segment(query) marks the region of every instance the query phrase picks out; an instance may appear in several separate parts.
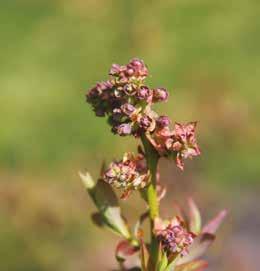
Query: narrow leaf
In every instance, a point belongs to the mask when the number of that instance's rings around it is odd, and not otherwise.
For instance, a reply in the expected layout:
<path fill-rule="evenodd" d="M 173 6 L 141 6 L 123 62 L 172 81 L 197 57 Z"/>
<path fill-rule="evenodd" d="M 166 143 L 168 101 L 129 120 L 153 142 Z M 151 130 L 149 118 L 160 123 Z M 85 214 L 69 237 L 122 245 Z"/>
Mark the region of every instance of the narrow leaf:
<path fill-rule="evenodd" d="M 218 213 L 218 215 L 214 218 L 207 224 L 203 227 L 202 232 L 205 233 L 215 234 L 215 233 L 219 227 L 226 216 L 227 214 L 227 210 L 222 210 L 222 211 Z"/>
<path fill-rule="evenodd" d="M 168 259 L 169 264 L 168 265 L 166 269 L 164 270 L 167 271 L 175 271 L 176 266 L 180 257 L 179 255 L 176 257 L 171 258 L 173 259 Z"/>
<path fill-rule="evenodd" d="M 196 234 L 199 234 L 201 230 L 201 217 L 200 212 L 197 206 L 193 200 L 194 199 L 190 198 L 188 200 L 189 210 L 189 214 L 190 220 L 189 225 L 190 231 Z"/>
<path fill-rule="evenodd" d="M 110 229 L 114 232 L 128 239 L 130 238 L 130 233 L 127 225 L 121 214 L 121 211 L 116 195 L 110 186 L 101 179 L 95 183 L 89 173 L 84 174 L 80 173 L 80 176 L 89 194 L 96 206 L 98 210 L 100 215 L 99 219 L 102 218 L 102 222 Z"/>
<path fill-rule="evenodd" d="M 95 183 L 93 179 L 89 173 L 87 171 L 85 175 L 80 172 L 79 171 L 79 175 L 85 187 L 89 190 L 93 189 L 95 185 Z"/>
<path fill-rule="evenodd" d="M 147 211 L 140 216 L 138 221 L 136 223 L 134 227 L 134 233 L 135 237 L 139 239 L 139 235 L 141 228 L 142 223 L 149 217 L 149 210 Z"/>
<path fill-rule="evenodd" d="M 162 256 L 160 262 L 159 262 L 157 270 L 160 271 L 165 271 L 166 268 L 168 264 L 168 260 L 167 255 L 164 251 L 162 254 Z"/>
<path fill-rule="evenodd" d="M 148 271 L 148 266 L 149 258 L 149 256 L 150 258 L 149 253 L 146 246 L 143 241 L 143 239 L 140 239 L 140 247 L 141 257 L 141 261 L 142 271 Z"/>

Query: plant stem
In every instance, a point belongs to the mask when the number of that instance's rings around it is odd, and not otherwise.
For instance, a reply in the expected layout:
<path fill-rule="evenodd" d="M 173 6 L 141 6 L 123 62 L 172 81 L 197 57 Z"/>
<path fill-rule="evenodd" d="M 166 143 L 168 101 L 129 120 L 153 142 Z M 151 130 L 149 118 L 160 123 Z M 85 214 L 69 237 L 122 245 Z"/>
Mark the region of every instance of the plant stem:
<path fill-rule="evenodd" d="M 145 195 L 147 202 L 149 206 L 150 219 L 151 235 L 151 246 L 150 250 L 151 260 L 152 270 L 154 270 L 158 256 L 158 242 L 153 232 L 154 224 L 154 219 L 159 216 L 159 202 L 157 198 L 156 183 L 157 168 L 158 166 L 159 156 L 157 152 L 147 139 L 144 133 L 141 137 L 143 145 L 145 150 L 145 154 L 148 168 L 150 172 L 151 176 L 151 181 L 149 185 L 146 190 L 146 195 Z"/>

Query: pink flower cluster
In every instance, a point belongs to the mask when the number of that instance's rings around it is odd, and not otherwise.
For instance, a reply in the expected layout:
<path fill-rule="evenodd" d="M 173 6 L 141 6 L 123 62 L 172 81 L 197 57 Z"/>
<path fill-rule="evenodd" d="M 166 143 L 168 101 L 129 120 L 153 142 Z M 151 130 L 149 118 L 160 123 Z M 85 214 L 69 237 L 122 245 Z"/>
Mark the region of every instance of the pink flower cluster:
<path fill-rule="evenodd" d="M 149 172 L 147 169 L 146 163 L 143 155 L 139 154 L 135 156 L 133 153 L 126 153 L 122 160 L 113 162 L 109 165 L 108 169 L 104 172 L 103 177 L 104 181 L 110 184 L 116 188 L 122 189 L 123 191 L 121 198 L 127 198 L 132 190 L 140 189 L 145 187 L 149 181 Z"/>
<path fill-rule="evenodd" d="M 175 123 L 173 130 L 170 127 L 170 119 L 166 116 L 162 116 L 157 119 L 157 124 L 156 129 L 153 134 L 149 135 L 149 139 L 152 144 L 161 156 L 174 156 L 176 164 L 179 168 L 183 170 L 184 166 L 184 159 L 188 158 L 192 158 L 194 156 L 199 156 L 200 152 L 198 145 L 196 141 L 195 134 L 196 122 L 192 122 L 183 125 L 178 123 Z"/>
<path fill-rule="evenodd" d="M 121 66 L 117 64 L 113 64 L 110 70 L 109 75 L 111 76 L 109 80 L 97 83 L 96 86 L 89 90 L 86 96 L 87 98 L 87 102 L 91 104 L 97 116 L 108 116 L 108 121 L 111 126 L 114 133 L 122 136 L 129 135 L 139 136 L 144 131 L 152 131 L 154 128 L 156 114 L 151 112 L 150 105 L 153 103 L 164 101 L 168 99 L 168 93 L 166 89 L 162 88 L 158 88 L 152 89 L 145 85 L 144 81 L 148 74 L 148 70 L 143 61 L 135 58 L 128 63 L 127 65 Z"/>
<path fill-rule="evenodd" d="M 195 237 L 195 234 L 191 232 L 188 232 L 186 228 L 184 227 L 184 223 L 177 216 L 167 223 L 162 222 L 158 218 L 155 228 L 155 233 L 157 237 L 157 238 L 161 243 L 163 249 L 169 254 L 179 254 L 182 256 L 186 255 L 188 253 L 188 249 L 191 244 L 192 244 Z"/>
<path fill-rule="evenodd" d="M 196 121 L 183 125 L 176 122 L 173 129 L 170 128 L 170 119 L 166 116 L 159 116 L 156 112 L 152 110 L 152 105 L 157 102 L 166 101 L 169 94 L 165 88 L 150 88 L 143 82 L 148 74 L 148 69 L 142 60 L 135 58 L 126 65 L 113 64 L 109 72 L 110 78 L 108 81 L 100 82 L 87 93 L 87 102 L 91 104 L 97 116 L 108 116 L 108 122 L 112 128 L 112 132 L 121 136 L 132 135 L 138 137 L 144 134 L 158 152 L 160 156 L 171 157 L 175 159 L 177 165 L 180 169 L 184 169 L 184 159 L 199 155 L 200 151 L 195 138 Z"/>

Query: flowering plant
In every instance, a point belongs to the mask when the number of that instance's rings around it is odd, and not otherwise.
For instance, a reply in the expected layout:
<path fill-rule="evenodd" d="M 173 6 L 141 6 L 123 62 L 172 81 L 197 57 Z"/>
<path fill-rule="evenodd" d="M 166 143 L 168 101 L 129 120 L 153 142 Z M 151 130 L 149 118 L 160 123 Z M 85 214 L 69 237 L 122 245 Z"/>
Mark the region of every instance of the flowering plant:
<path fill-rule="evenodd" d="M 142 60 L 134 58 L 126 65 L 113 64 L 109 72 L 109 80 L 98 83 L 88 91 L 86 98 L 97 117 L 106 117 L 113 133 L 122 136 L 133 136 L 141 140 L 143 147 L 139 146 L 137 154 L 131 153 L 126 153 L 121 160 L 114 161 L 106 168 L 102 167 L 100 178 L 95 182 L 88 172 L 80 175 L 87 189 L 97 208 L 98 212 L 92 215 L 93 221 L 100 226 L 107 227 L 122 238 L 116 248 L 116 256 L 120 270 L 165 271 L 202 271 L 207 267 L 207 263 L 200 258 L 214 240 L 216 231 L 226 214 L 225 210 L 221 212 L 205 226 L 201 228 L 201 217 L 198 208 L 192 199 L 188 199 L 188 214 L 180 213 L 168 220 L 161 219 L 159 212 L 159 204 L 166 191 L 162 186 L 159 179 L 157 169 L 158 161 L 162 157 L 174 160 L 178 168 L 184 170 L 184 159 L 198 156 L 200 152 L 195 136 L 196 122 L 192 122 L 185 124 L 175 123 L 172 129 L 169 117 L 164 115 L 160 116 L 152 108 L 155 103 L 167 101 L 169 95 L 166 89 L 161 87 L 151 88 L 145 84 L 145 79 L 148 75 L 148 69 Z M 130 229 L 124 216 L 122 215 L 115 189 L 120 191 L 122 200 L 127 200 L 133 191 L 139 191 L 146 204 L 147 209 L 140 217 L 132 231 Z M 147 218 L 150 222 L 150 240 L 144 240 L 144 232 L 142 224 Z M 135 266 L 128 266 L 127 258 L 136 256 L 140 259 Z M 182 210 L 176 206 L 176 210 Z"/>

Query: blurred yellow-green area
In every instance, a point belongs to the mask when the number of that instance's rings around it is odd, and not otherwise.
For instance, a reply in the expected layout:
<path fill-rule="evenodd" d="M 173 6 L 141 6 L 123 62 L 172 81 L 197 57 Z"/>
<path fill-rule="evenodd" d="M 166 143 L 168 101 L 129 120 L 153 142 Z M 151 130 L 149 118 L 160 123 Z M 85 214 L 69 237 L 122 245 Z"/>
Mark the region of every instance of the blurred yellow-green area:
<path fill-rule="evenodd" d="M 127 150 L 134 150 L 138 140 L 117 137 L 111 134 L 105 119 L 95 117 L 89 105 L 85 104 L 85 92 L 97 81 L 105 79 L 112 63 L 124 64 L 133 57 L 141 57 L 150 69 L 149 85 L 164 86 L 170 91 L 169 103 L 155 106 L 159 112 L 170 115 L 174 121 L 184 122 L 198 119 L 198 138 L 202 151 L 202 156 L 186 164 L 186 170 L 180 174 L 173 162 L 161 161 L 162 176 L 169 187 L 168 195 L 162 209 L 167 216 L 171 214 L 173 198 L 192 195 L 199 204 L 206 219 L 225 206 L 229 209 L 229 217 L 220 232 L 218 240 L 209 252 L 210 270 L 258 271 L 255 257 L 259 251 L 260 205 L 259 199 L 260 151 L 260 96 L 258 89 L 260 85 L 260 0 L 163 0 L 146 0 L 1 0 L 0 5 L 0 117 L 1 124 L 0 143 L 0 271 L 56 271 L 111 270 L 115 268 L 114 251 L 117 239 L 110 233 L 95 228 L 89 218 L 94 209 L 86 194 L 77 174 L 79 170 L 88 169 L 94 176 L 98 176 L 100 164 L 120 156 Z M 132 201 L 122 204 L 132 223 L 145 205 L 134 195 Z"/>

